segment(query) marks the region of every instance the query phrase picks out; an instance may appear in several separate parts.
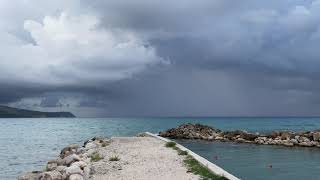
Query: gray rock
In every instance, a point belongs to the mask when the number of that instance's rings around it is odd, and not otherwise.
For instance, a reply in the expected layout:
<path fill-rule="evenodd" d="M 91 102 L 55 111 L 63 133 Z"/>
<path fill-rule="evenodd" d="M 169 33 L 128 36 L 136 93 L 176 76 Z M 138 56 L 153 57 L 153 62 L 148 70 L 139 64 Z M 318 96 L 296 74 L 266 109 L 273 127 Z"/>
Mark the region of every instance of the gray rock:
<path fill-rule="evenodd" d="M 224 140 L 224 138 L 220 136 L 218 136 L 214 138 L 216 139 L 214 140 Z"/>
<path fill-rule="evenodd" d="M 69 178 L 69 180 L 84 180 L 84 177 L 82 175 L 76 174 L 72 174 Z"/>
<path fill-rule="evenodd" d="M 95 149 L 90 149 L 84 154 L 88 155 L 86 156 L 89 157 L 98 151 Z"/>
<path fill-rule="evenodd" d="M 310 142 L 310 139 L 306 137 L 301 136 L 299 142 Z"/>
<path fill-rule="evenodd" d="M 65 171 L 67 167 L 65 166 L 57 166 L 56 169 L 56 171 L 58 171 L 63 174 Z"/>
<path fill-rule="evenodd" d="M 82 169 L 87 166 L 87 163 L 83 161 L 78 161 L 73 163 L 72 162 L 71 166 L 77 166 L 81 168 Z"/>
<path fill-rule="evenodd" d="M 295 145 L 291 142 L 284 142 L 283 145 L 286 146 L 293 146 Z"/>
<path fill-rule="evenodd" d="M 292 139 L 289 141 L 295 145 L 297 145 L 299 143 L 297 139 Z"/>
<path fill-rule="evenodd" d="M 41 179 L 42 180 L 62 180 L 62 174 L 58 171 L 47 171 L 49 172 L 45 172 Z"/>
<path fill-rule="evenodd" d="M 17 180 L 39 180 L 42 176 L 43 175 L 41 171 L 33 171 L 35 172 L 30 172 L 23 174 L 17 178 L 19 179 Z"/>
<path fill-rule="evenodd" d="M 56 160 L 58 166 L 65 165 L 65 159 L 61 159 L 63 158 L 58 157 Z"/>
<path fill-rule="evenodd" d="M 89 179 L 90 175 L 90 170 L 91 172 L 90 166 L 88 166 L 84 168 L 84 177 L 85 179 Z"/>
<path fill-rule="evenodd" d="M 315 141 L 319 141 L 320 139 L 320 132 L 314 132 L 313 135 L 313 140 Z"/>
<path fill-rule="evenodd" d="M 299 145 L 302 146 L 306 147 L 310 147 L 315 146 L 310 142 L 300 142 Z"/>
<path fill-rule="evenodd" d="M 86 144 L 85 149 L 89 150 L 90 149 L 98 148 L 98 145 L 97 144 L 93 142 L 90 142 Z"/>
<path fill-rule="evenodd" d="M 56 161 L 54 160 L 55 161 L 50 161 L 47 163 L 46 170 L 48 171 L 52 171 L 56 169 L 57 167 L 58 166 Z"/>
<path fill-rule="evenodd" d="M 75 154 L 72 154 L 64 158 L 65 159 L 65 163 L 66 165 L 70 165 L 72 163 L 76 161 L 79 161 L 80 159 L 80 157 L 79 156 Z"/>
<path fill-rule="evenodd" d="M 238 138 L 234 141 L 241 143 L 241 142 L 245 142 L 245 139 L 241 138 Z"/>
<path fill-rule="evenodd" d="M 61 158 L 63 158 L 70 155 L 71 154 L 75 152 L 76 152 L 76 151 L 79 147 L 79 145 L 77 144 L 73 144 L 69 145 L 61 150 L 60 155 Z"/>
<path fill-rule="evenodd" d="M 82 154 L 86 152 L 85 148 L 81 147 L 82 148 L 78 148 L 76 152 L 78 154 Z"/>
<path fill-rule="evenodd" d="M 81 167 L 75 166 L 71 166 L 66 168 L 66 172 L 67 176 L 69 176 L 73 174 L 81 174 L 79 175 L 83 174 L 83 171 L 79 168 Z"/>

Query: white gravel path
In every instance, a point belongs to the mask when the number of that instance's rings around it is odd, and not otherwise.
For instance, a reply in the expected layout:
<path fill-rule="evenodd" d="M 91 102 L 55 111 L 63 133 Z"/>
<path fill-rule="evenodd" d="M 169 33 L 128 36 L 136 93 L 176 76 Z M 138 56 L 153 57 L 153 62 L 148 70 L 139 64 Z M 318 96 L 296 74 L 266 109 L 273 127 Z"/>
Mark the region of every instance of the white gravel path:
<path fill-rule="evenodd" d="M 92 167 L 94 170 L 94 175 L 89 179 L 94 180 L 196 180 L 200 179 L 200 177 L 191 173 L 187 173 L 187 169 L 183 163 L 184 156 L 179 156 L 175 150 L 165 147 L 165 143 L 162 141 L 152 137 L 117 137 L 112 139 L 112 143 L 105 147 L 99 148 L 99 153 L 105 158 L 97 162 L 92 162 Z M 117 155 L 121 161 L 109 161 L 109 157 Z"/>

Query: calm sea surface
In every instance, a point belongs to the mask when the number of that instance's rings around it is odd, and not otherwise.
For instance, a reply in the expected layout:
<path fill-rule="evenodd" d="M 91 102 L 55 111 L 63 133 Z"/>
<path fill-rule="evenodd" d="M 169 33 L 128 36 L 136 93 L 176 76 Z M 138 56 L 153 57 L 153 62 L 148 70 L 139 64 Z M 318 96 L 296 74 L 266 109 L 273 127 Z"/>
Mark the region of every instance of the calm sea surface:
<path fill-rule="evenodd" d="M 217 117 L 213 118 L 97 118 L 54 119 L 0 119 L 0 178 L 5 180 L 16 179 L 19 174 L 25 171 L 43 169 L 47 161 L 57 156 L 61 148 L 71 143 L 81 143 L 85 140 L 95 136 L 131 136 L 141 132 L 148 131 L 156 133 L 186 122 L 200 123 L 216 127 L 223 130 L 229 130 L 240 129 L 255 132 L 269 132 L 275 130 L 311 130 L 320 129 L 320 118 L 220 118 Z M 182 144 L 211 161 L 222 167 L 231 173 L 245 180 L 290 180 L 320 180 L 320 149 L 314 148 L 290 148 L 274 146 L 270 146 L 214 142 L 196 141 L 178 141 Z M 272 164 L 272 168 L 268 167 Z"/>

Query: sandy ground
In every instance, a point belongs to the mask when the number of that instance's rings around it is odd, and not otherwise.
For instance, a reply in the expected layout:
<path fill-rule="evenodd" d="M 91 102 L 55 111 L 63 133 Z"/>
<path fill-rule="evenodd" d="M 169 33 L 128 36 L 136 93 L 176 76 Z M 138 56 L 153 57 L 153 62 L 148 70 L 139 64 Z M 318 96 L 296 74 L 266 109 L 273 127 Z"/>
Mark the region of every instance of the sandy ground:
<path fill-rule="evenodd" d="M 112 139 L 112 143 L 105 147 L 99 149 L 99 153 L 105 158 L 97 162 L 92 162 L 92 167 L 94 171 L 94 175 L 89 179 L 94 180 L 191 180 L 200 179 L 199 176 L 187 172 L 187 168 L 184 166 L 183 161 L 184 156 L 179 156 L 175 150 L 166 147 L 164 142 L 155 138 L 149 137 L 117 137 Z M 121 161 L 109 161 L 109 157 L 117 155 Z"/>

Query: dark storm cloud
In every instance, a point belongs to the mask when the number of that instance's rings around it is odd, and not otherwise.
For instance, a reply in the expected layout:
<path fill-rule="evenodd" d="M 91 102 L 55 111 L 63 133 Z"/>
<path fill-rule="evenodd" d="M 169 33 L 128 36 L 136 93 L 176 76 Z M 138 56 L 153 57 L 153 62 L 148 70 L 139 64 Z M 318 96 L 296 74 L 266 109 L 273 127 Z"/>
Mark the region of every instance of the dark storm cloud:
<path fill-rule="evenodd" d="M 118 1 L 96 1 L 90 2 L 90 7 L 96 10 L 103 20 L 105 26 L 125 27 L 136 31 L 147 38 L 157 49 L 161 56 L 170 58 L 173 62 L 178 63 L 209 67 L 222 66 L 252 66 L 254 71 L 256 65 L 264 68 L 291 73 L 295 72 L 299 73 L 318 72 L 314 64 L 318 64 L 317 45 L 319 41 L 319 1 L 277 1 L 259 2 L 247 0 L 239 2 L 229 1 L 203 1 L 191 2 L 177 1 L 173 2 L 165 1 L 149 1 L 141 0 L 129 3 Z"/>
<path fill-rule="evenodd" d="M 76 111 L 81 115 L 86 116 L 94 114 L 98 116 L 113 115 L 121 116 L 140 115 L 156 116 L 195 115 L 315 115 L 319 106 L 319 65 L 320 54 L 318 50 L 320 43 L 320 0 L 314 0 L 276 0 L 266 1 L 246 0 L 242 1 L 224 0 L 177 1 L 161 0 L 138 0 L 127 2 L 115 0 L 101 1 L 102 0 L 82 1 L 73 0 L 67 3 L 63 1 L 54 3 L 49 6 L 42 4 L 31 8 L 14 1 L 3 3 L 9 7 L 18 4 L 22 11 L 22 16 L 10 16 L 10 10 L 2 16 L 7 20 L 0 27 L 7 27 L 0 37 L 5 43 L 0 46 L 8 52 L 19 51 L 14 54 L 6 53 L 0 57 L 2 70 L 0 81 L 2 85 L 0 103 L 10 103 L 14 105 L 36 104 L 40 107 L 53 108 L 69 108 Z M 5 84 L 10 81 L 19 84 L 19 88 Z M 20 50 L 21 44 L 28 44 L 25 50 Z M 22 61 L 20 57 L 28 57 L 29 61 Z M 21 71 L 25 76 L 14 74 Z M 14 65 L 7 59 L 13 59 Z"/>

